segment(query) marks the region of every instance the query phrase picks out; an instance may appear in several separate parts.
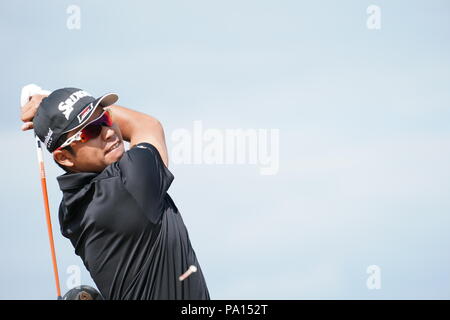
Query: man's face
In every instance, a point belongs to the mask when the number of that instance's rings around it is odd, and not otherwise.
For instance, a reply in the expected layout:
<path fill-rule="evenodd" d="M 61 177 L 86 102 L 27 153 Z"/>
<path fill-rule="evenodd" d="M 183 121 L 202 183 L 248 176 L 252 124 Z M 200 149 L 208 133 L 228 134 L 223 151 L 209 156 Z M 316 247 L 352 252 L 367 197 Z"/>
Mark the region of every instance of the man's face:
<path fill-rule="evenodd" d="M 102 130 L 98 137 L 89 140 L 85 142 L 76 141 L 71 144 L 74 154 L 72 154 L 67 150 L 62 149 L 63 155 L 72 163 L 68 165 L 63 163 L 62 164 L 67 166 L 71 171 L 78 172 L 100 172 L 108 165 L 117 161 L 121 158 L 125 151 L 123 140 L 120 130 L 117 124 L 113 123 L 112 127 L 102 126 Z M 91 116 L 87 123 L 91 122 L 100 116 L 104 111 L 100 105 Z M 68 133 L 67 138 L 68 138 L 77 133 L 80 129 L 76 129 Z"/>

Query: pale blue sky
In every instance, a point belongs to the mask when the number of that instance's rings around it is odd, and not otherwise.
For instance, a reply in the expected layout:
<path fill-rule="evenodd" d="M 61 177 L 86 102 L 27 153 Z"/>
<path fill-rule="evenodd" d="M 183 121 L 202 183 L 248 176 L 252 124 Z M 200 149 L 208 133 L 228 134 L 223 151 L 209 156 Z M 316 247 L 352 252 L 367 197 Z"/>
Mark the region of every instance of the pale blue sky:
<path fill-rule="evenodd" d="M 53 299 L 55 295 L 35 150 L 31 133 L 21 133 L 18 104 L 21 85 L 34 82 L 50 90 L 67 86 L 81 87 L 97 96 L 110 91 L 119 93 L 119 104 L 151 114 L 163 123 L 170 152 L 172 131 L 179 128 L 192 129 L 194 120 L 201 120 L 206 128 L 280 129 L 280 170 L 276 176 L 261 176 L 253 165 L 169 165 L 175 179 L 169 191 L 183 216 L 213 299 L 383 299 L 450 298 L 450 125 L 450 5 L 448 1 L 363 1 L 359 0 L 331 1 L 32 1 L 0 1 L 0 21 L 3 115 L 0 120 L 3 141 L 0 237 L 0 299 Z M 66 292 L 67 266 L 82 265 L 67 239 L 60 236 L 57 211 L 61 195 L 55 177 L 61 173 L 46 153 L 46 167 L 62 288 Z M 383 273 L 381 290 L 366 289 L 366 267 L 377 264 Z M 381 31 L 368 31 L 366 8 L 373 3 L 381 8 Z M 81 8 L 81 30 L 66 29 L 67 7 L 74 4 Z M 92 284 L 87 271 L 83 270 L 82 283 Z"/>

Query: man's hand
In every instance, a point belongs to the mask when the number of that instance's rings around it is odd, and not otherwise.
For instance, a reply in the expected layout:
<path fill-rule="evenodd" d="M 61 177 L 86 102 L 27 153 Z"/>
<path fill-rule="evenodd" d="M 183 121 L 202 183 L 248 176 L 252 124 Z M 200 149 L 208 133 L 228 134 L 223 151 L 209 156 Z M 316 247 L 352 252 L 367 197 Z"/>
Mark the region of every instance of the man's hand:
<path fill-rule="evenodd" d="M 33 120 L 35 115 L 42 100 L 48 96 L 46 95 L 33 95 L 28 102 L 22 107 L 21 108 L 21 119 L 24 123 L 21 128 L 22 131 L 26 131 L 34 128 L 33 124 L 32 120 Z"/>

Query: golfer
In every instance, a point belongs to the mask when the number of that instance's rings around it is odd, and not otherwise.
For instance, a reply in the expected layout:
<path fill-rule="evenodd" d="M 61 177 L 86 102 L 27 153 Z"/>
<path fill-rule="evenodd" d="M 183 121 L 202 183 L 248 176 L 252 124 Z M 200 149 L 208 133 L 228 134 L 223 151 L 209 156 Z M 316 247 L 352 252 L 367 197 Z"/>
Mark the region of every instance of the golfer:
<path fill-rule="evenodd" d="M 24 123 L 22 130 L 32 129 L 52 154 L 55 162 L 67 172 L 57 178 L 63 197 L 59 207 L 59 221 L 63 236 L 69 239 L 86 267 L 104 299 L 209 299 L 209 294 L 205 280 L 178 208 L 167 192 L 174 178 L 168 167 L 168 157 L 163 128 L 158 120 L 148 115 L 115 105 L 119 97 L 115 94 L 107 94 L 96 99 L 84 90 L 73 88 L 63 88 L 53 92 L 48 96 L 36 95 L 22 108 L 21 119 Z M 187 277 L 179 277 L 189 270 L 196 270 Z M 125 151 L 124 140 L 130 143 L 130 151 Z"/>

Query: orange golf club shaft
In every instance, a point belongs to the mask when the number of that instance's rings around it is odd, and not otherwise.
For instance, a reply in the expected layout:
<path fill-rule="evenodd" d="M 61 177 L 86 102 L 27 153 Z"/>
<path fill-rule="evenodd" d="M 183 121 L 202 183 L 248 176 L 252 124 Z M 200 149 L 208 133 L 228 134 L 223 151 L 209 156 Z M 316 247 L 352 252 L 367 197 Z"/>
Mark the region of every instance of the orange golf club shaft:
<path fill-rule="evenodd" d="M 52 228 L 49 204 L 44 165 L 42 149 L 41 148 L 41 143 L 39 139 L 36 135 L 34 135 L 36 142 L 37 156 L 39 164 L 41 183 L 42 192 L 43 194 L 45 211 L 48 234 L 50 245 L 52 262 L 56 286 L 57 294 L 57 299 L 62 299 L 61 296 L 60 284 L 58 270 L 56 256 Z M 51 92 L 43 89 L 38 86 L 34 84 L 29 84 L 23 87 L 22 86 L 20 101 L 21 106 L 23 107 L 29 102 L 33 95 L 39 94 L 49 96 Z"/>
<path fill-rule="evenodd" d="M 45 210 L 46 219 L 48 234 L 50 245 L 53 268 L 56 286 L 57 294 L 58 299 L 61 299 L 61 294 L 59 277 L 55 249 L 53 236 L 52 227 L 48 197 L 45 172 L 41 146 L 40 145 L 40 141 L 36 137 L 37 144 L 37 148 L 38 156 L 40 171 L 41 185 L 43 194 Z"/>

